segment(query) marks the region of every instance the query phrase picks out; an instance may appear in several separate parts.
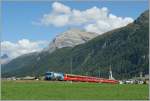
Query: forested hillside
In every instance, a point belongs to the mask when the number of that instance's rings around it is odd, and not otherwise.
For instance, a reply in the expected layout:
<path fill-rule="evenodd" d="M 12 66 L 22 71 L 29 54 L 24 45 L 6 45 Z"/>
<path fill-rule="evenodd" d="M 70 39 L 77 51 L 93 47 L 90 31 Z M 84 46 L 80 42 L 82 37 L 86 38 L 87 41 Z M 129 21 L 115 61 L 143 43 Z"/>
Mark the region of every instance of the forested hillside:
<path fill-rule="evenodd" d="M 44 51 L 40 53 L 34 53 L 27 55 L 18 57 L 7 64 L 3 65 L 2 66 L 2 76 L 16 76 L 37 75 L 35 76 L 43 75 L 47 70 L 52 71 L 59 72 L 70 73 L 70 66 L 72 65 L 72 69 L 73 74 L 77 74 L 88 75 L 98 76 L 99 71 L 100 71 L 101 77 L 108 77 L 109 69 L 111 65 L 111 67 L 113 72 L 113 76 L 117 79 L 128 78 L 135 76 L 139 76 L 139 73 L 142 72 L 147 75 L 149 71 L 149 36 L 149 12 L 148 10 L 143 13 L 132 23 L 124 27 L 117 29 L 113 30 L 97 37 L 86 43 L 70 48 L 69 47 L 58 49 L 52 53 L 51 54 L 48 52 Z"/>

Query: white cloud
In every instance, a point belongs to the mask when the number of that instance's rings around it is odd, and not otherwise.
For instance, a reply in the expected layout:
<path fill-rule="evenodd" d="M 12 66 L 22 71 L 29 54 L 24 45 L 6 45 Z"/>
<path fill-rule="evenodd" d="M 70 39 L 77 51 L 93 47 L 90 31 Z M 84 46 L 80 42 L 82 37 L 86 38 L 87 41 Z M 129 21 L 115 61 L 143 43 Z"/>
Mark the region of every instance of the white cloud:
<path fill-rule="evenodd" d="M 14 43 L 9 41 L 5 41 L 1 42 L 1 48 L 2 54 L 7 54 L 10 58 L 14 58 L 19 56 L 25 54 L 33 52 L 40 51 L 44 48 L 42 47 L 45 46 L 49 43 L 46 41 L 31 41 L 27 39 L 23 39 L 21 40 L 17 41 L 19 42 Z"/>
<path fill-rule="evenodd" d="M 70 7 L 69 7 L 57 2 L 54 2 L 52 6 L 54 12 L 57 13 L 70 13 L 71 11 Z"/>
<path fill-rule="evenodd" d="M 43 17 L 43 19 L 41 19 L 41 23 L 45 25 L 50 25 L 51 24 L 57 27 L 59 27 L 67 25 L 67 24 L 69 21 L 68 17 L 69 18 L 67 15 L 63 14 L 64 15 L 60 15 L 50 14 L 52 15 L 45 14 Z"/>
<path fill-rule="evenodd" d="M 129 17 L 120 17 L 113 14 L 110 14 L 108 8 L 105 7 L 99 8 L 95 6 L 91 8 L 84 10 L 71 9 L 70 7 L 58 2 L 54 2 L 52 5 L 52 11 L 48 14 L 44 14 L 40 22 L 43 25 L 52 25 L 56 27 L 70 26 L 74 25 L 78 25 L 82 26 L 85 30 L 91 32 L 95 32 L 101 34 L 110 30 L 121 27 L 125 26 L 130 23 L 133 22 L 133 19 Z"/>

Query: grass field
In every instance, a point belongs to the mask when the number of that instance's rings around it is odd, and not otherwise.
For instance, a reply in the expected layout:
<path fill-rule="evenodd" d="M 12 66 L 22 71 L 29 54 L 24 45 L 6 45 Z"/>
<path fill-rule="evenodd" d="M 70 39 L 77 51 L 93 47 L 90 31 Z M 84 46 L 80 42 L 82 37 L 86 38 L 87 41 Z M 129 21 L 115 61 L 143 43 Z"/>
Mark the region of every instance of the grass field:
<path fill-rule="evenodd" d="M 149 85 L 133 85 L 125 84 L 127 85 L 112 84 L 108 84 L 88 83 L 78 83 L 62 82 L 42 81 L 2 81 L 1 89 L 2 99 L 13 99 L 17 100 L 21 99 L 28 100 L 26 99 L 35 100 L 41 99 L 46 100 L 50 99 L 53 100 L 61 99 L 66 100 L 66 99 L 70 100 L 72 99 L 81 100 L 94 100 L 99 99 L 103 100 L 105 99 L 110 100 L 114 99 L 115 100 L 132 100 L 130 99 L 139 100 L 148 100 L 149 91 L 148 86 Z"/>

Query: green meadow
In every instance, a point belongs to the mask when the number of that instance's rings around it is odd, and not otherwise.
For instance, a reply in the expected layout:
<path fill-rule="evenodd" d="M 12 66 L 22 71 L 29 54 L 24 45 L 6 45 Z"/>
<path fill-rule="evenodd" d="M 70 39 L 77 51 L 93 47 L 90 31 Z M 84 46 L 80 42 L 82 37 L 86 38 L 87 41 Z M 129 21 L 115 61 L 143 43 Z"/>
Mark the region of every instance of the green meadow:
<path fill-rule="evenodd" d="M 149 90 L 149 89 L 148 85 L 127 84 L 121 84 L 123 85 L 117 84 L 108 84 L 92 83 L 68 82 L 62 82 L 44 81 L 1 81 L 1 96 L 3 100 L 62 100 L 60 99 L 65 100 L 148 100 Z"/>

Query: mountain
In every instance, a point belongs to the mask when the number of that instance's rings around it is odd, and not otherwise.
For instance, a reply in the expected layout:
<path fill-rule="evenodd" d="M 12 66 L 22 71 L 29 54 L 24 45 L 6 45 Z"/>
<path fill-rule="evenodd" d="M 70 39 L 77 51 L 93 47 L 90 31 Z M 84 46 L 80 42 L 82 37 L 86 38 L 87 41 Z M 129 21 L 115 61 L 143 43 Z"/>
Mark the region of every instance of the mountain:
<path fill-rule="evenodd" d="M 0 64 L 5 64 L 9 62 L 10 60 L 7 54 L 3 54 L 0 58 Z"/>
<path fill-rule="evenodd" d="M 56 38 L 51 42 L 50 43 L 48 47 L 49 48 L 46 48 L 42 50 L 41 54 L 44 53 L 50 54 L 51 53 L 57 49 L 59 49 L 65 47 L 73 47 L 77 45 L 82 44 L 89 41 L 90 40 L 96 37 L 97 36 L 99 35 L 96 33 L 85 32 L 84 30 L 81 30 L 73 28 L 69 30 L 56 36 Z M 40 54 L 40 52 L 35 52 L 33 53 L 25 54 L 15 59 L 13 59 L 10 63 L 9 62 L 5 68 L 5 65 L 2 65 L 2 71 L 5 75 L 5 72 L 12 72 L 27 66 L 28 64 L 32 64 L 33 62 L 37 62 L 35 61 L 40 59 L 41 58 L 37 55 Z"/>
<path fill-rule="evenodd" d="M 149 68 L 149 51 L 148 53 L 149 45 L 149 12 L 148 10 L 143 13 L 132 23 L 127 25 L 127 26 L 110 31 L 98 36 L 95 38 L 85 43 L 71 47 L 67 47 L 59 48 L 54 51 L 50 54 L 49 51 L 43 51 L 40 53 L 17 58 L 8 63 L 9 64 L 2 65 L 2 75 L 3 77 L 14 76 L 37 75 L 35 76 L 43 75 L 47 70 L 52 71 L 59 72 L 70 73 L 71 63 L 72 65 L 72 73 L 75 74 L 88 75 L 97 76 L 100 71 L 101 77 L 108 77 L 108 72 L 110 67 L 110 65 L 112 70 L 114 78 L 121 79 L 126 78 L 130 78 L 134 76 L 139 76 L 139 72 L 143 72 L 143 74 L 148 74 Z"/>
<path fill-rule="evenodd" d="M 9 57 L 8 56 L 7 54 L 3 54 L 1 57 L 1 59 L 5 59 Z"/>
<path fill-rule="evenodd" d="M 57 36 L 56 37 L 49 45 L 48 49 L 45 50 L 47 50 L 51 53 L 52 52 L 59 48 L 68 47 L 73 47 L 77 45 L 82 44 L 96 37 L 97 36 L 99 35 L 95 33 L 86 32 L 82 30 L 76 29 L 71 29 L 67 31 L 63 33 L 62 33 Z"/>

